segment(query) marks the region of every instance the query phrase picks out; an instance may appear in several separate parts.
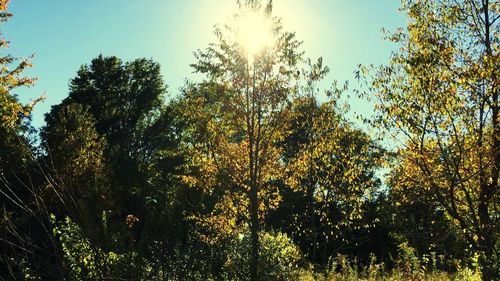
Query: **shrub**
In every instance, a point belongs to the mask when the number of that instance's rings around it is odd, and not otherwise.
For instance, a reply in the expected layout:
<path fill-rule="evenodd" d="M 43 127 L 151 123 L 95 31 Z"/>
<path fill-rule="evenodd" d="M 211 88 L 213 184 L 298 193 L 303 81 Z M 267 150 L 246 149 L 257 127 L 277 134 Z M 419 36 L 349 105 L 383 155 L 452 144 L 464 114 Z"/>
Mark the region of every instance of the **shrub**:
<path fill-rule="evenodd" d="M 259 274 L 259 279 L 264 280 L 296 280 L 299 266 L 302 256 L 299 249 L 287 235 L 279 232 L 260 232 L 260 239 Z M 225 278 L 229 280 L 249 280 L 249 269 L 251 245 L 251 241 L 249 233 L 242 233 L 232 239 L 227 248 L 227 259 L 224 266 L 225 270 Z"/>
<path fill-rule="evenodd" d="M 54 225 L 53 232 L 55 236 L 59 239 L 63 255 L 64 265 L 70 280 L 91 280 L 111 278 L 122 278 L 136 280 L 140 279 L 140 272 L 133 266 L 136 256 L 134 252 L 119 254 L 111 251 L 107 252 L 93 245 L 83 234 L 80 227 L 69 218 L 67 216 L 64 221 L 56 221 L 55 215 L 51 215 L 51 220 Z"/>

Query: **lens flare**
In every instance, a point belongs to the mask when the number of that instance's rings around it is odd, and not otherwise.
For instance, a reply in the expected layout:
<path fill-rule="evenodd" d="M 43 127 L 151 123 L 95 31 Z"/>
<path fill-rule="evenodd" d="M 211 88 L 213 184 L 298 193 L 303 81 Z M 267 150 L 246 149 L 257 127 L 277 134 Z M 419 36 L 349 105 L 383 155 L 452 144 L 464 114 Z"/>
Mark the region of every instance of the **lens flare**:
<path fill-rule="evenodd" d="M 260 53 L 272 44 L 272 27 L 270 19 L 263 14 L 256 11 L 248 11 L 239 18 L 238 38 L 240 44 L 247 54 L 250 61 L 251 60 Z"/>

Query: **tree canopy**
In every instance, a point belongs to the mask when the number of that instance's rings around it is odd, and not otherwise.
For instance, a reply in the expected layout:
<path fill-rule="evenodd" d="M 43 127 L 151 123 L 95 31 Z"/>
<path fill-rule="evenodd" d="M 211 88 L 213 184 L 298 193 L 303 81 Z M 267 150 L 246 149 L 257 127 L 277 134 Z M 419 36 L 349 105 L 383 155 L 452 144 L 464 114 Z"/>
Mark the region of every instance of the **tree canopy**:
<path fill-rule="evenodd" d="M 498 278 L 498 214 L 498 171 L 500 167 L 500 129 L 498 125 L 498 102 L 499 86 L 498 79 L 499 51 L 498 1 L 403 1 L 403 7 L 410 21 L 406 32 L 402 30 L 390 35 L 389 39 L 401 46 L 400 52 L 394 54 L 389 65 L 378 68 L 373 77 L 371 87 L 376 94 L 379 123 L 401 141 L 397 165 L 393 178 L 394 188 L 417 188 L 429 193 L 458 225 L 472 252 L 477 253 L 483 266 L 483 277 L 487 280 Z"/>

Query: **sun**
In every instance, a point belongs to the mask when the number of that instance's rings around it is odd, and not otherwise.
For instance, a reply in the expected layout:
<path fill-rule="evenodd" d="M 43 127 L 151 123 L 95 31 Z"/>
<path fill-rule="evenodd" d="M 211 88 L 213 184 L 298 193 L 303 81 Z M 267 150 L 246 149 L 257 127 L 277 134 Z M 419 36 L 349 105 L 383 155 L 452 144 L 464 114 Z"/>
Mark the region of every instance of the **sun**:
<path fill-rule="evenodd" d="M 252 59 L 272 44 L 272 27 L 270 19 L 261 12 L 254 10 L 250 10 L 245 13 L 239 18 L 237 31 L 238 41 L 247 54 L 249 60 Z"/>

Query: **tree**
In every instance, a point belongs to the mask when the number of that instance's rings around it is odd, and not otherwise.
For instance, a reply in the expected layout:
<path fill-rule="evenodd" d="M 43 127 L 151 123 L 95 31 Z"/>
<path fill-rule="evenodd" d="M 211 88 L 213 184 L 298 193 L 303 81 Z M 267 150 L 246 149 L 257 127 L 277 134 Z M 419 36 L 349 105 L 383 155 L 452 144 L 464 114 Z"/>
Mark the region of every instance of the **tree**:
<path fill-rule="evenodd" d="M 173 213 L 177 214 L 175 200 L 177 187 L 176 178 L 183 158 L 178 152 L 179 130 L 172 114 L 172 108 L 164 103 L 166 90 L 160 71 L 160 65 L 148 59 L 137 59 L 130 62 L 123 62 L 115 57 L 105 57 L 101 55 L 81 67 L 75 78 L 71 80 L 69 96 L 45 115 L 46 125 L 41 132 L 42 144 L 46 151 L 45 161 L 50 169 L 52 178 L 58 179 L 56 192 L 47 195 L 46 199 L 67 195 L 63 201 L 72 208 L 58 208 L 51 204 L 52 210 L 57 216 L 56 221 L 68 215 L 73 222 L 77 223 L 85 236 L 98 248 L 108 251 L 132 253 L 128 257 L 135 257 L 136 264 L 153 263 L 157 267 L 164 255 L 160 250 L 158 256 L 150 256 L 152 249 L 172 236 L 164 237 L 167 230 L 180 222 L 182 218 L 169 218 Z M 177 231 L 168 231 L 174 235 Z"/>
<path fill-rule="evenodd" d="M 28 104 L 24 104 L 19 101 L 16 92 L 22 87 L 29 87 L 33 85 L 35 79 L 25 76 L 24 71 L 31 66 L 30 58 L 20 59 L 4 53 L 0 57 L 0 206 L 1 210 L 0 231 L 0 275 L 21 276 L 21 271 L 28 259 L 38 259 L 34 255 L 34 251 L 30 252 L 26 250 L 32 241 L 29 236 L 29 231 L 40 231 L 39 222 L 28 219 L 27 213 L 32 212 L 32 186 L 27 185 L 30 174 L 30 166 L 33 155 L 32 146 L 28 135 L 32 132 L 30 124 L 31 110 L 39 98 Z M 0 0 L 0 23 L 6 23 L 13 15 L 7 11 L 9 0 Z M 8 49 L 9 41 L 2 36 L 0 40 L 0 49 Z"/>
<path fill-rule="evenodd" d="M 62 140 L 66 140 L 72 133 L 84 137 L 77 130 L 95 128 L 96 137 L 104 138 L 105 144 L 103 155 L 107 172 L 115 187 L 123 190 L 123 195 L 137 192 L 144 184 L 146 180 L 144 176 L 151 162 L 152 156 L 157 148 L 152 146 L 153 139 L 146 138 L 147 131 L 152 129 L 160 119 L 165 109 L 163 105 L 165 91 L 159 65 L 150 60 L 139 59 L 129 63 L 124 63 L 116 57 L 107 57 L 99 56 L 93 60 L 91 64 L 82 66 L 77 75 L 70 83 L 70 94 L 61 104 L 53 107 L 50 113 L 46 115 L 47 126 L 44 130 L 43 139 L 49 150 L 56 150 L 60 148 L 49 145 L 59 145 Z M 64 129 L 68 122 L 76 123 L 70 128 Z M 84 128 L 77 127 L 78 122 L 87 122 L 82 124 Z M 82 145 L 92 145 L 81 140 Z M 69 117 L 74 118 L 80 118 L 72 121 Z M 117 197 L 120 190 L 115 190 Z M 86 118 L 90 121 L 79 121 Z"/>
<path fill-rule="evenodd" d="M 34 79 L 28 77 L 22 76 L 22 72 L 27 68 L 31 67 L 29 60 L 25 59 L 18 64 L 14 64 L 18 59 L 15 58 L 9 55 L 4 55 L 0 57 L 0 104 L 1 126 L 4 129 L 14 129 L 19 125 L 23 118 L 29 116 L 31 109 L 36 101 L 26 105 L 19 103 L 16 96 L 12 94 L 12 90 L 24 86 L 29 86 L 33 85 Z M 2 0 L 0 3 L 0 22 L 3 23 L 13 16 L 7 11 L 9 0 Z M 1 38 L 0 43 L 0 48 L 8 48 L 9 41 L 4 38 Z"/>
<path fill-rule="evenodd" d="M 20 143 L 21 134 L 26 132 L 27 125 L 32 107 L 38 100 L 33 101 L 31 104 L 23 104 L 19 102 L 15 92 L 16 89 L 25 86 L 29 87 L 34 84 L 34 79 L 29 77 L 23 76 L 23 71 L 27 68 L 31 67 L 29 60 L 25 59 L 18 63 L 19 59 L 14 58 L 10 55 L 2 55 L 0 58 L 0 164 L 0 175 L 1 175 L 18 166 L 20 158 L 18 153 L 22 148 L 22 140 Z M 13 15 L 7 11 L 9 0 L 2 0 L 0 3 L 0 23 L 6 22 Z M 4 38 L 0 38 L 0 48 L 4 49 L 8 48 L 9 42 Z"/>
<path fill-rule="evenodd" d="M 352 238 L 355 231 L 372 227 L 363 220 L 365 206 L 373 200 L 381 182 L 375 174 L 381 164 L 383 152 L 368 135 L 345 120 L 333 100 L 319 104 L 311 95 L 295 100 L 291 109 L 290 132 L 283 143 L 288 174 L 287 183 L 293 193 L 283 197 L 287 202 L 287 206 L 292 209 L 290 214 L 283 214 L 286 218 L 284 228 L 293 229 L 294 235 L 307 250 L 312 260 L 326 265 L 331 254 L 342 250 L 344 246 L 355 247 L 360 243 Z"/>
<path fill-rule="evenodd" d="M 191 166 L 193 173 L 186 179 L 194 186 L 202 187 L 209 194 L 219 194 L 219 200 L 213 205 L 214 211 L 209 213 L 208 224 L 214 226 L 215 218 L 223 216 L 228 223 L 223 225 L 229 232 L 249 221 L 251 236 L 251 250 L 250 275 L 252 280 L 258 280 L 257 264 L 258 260 L 259 238 L 258 234 L 265 209 L 276 204 L 279 199 L 274 183 L 281 171 L 278 148 L 275 144 L 283 135 L 283 118 L 284 111 L 294 90 L 293 80 L 297 78 L 297 65 L 300 61 L 302 53 L 298 49 L 300 45 L 293 33 L 284 32 L 276 19 L 271 18 L 271 5 L 262 10 L 258 4 L 256 8 L 249 8 L 236 16 L 235 21 L 242 20 L 249 14 L 254 14 L 271 24 L 273 43 L 254 54 L 248 52 L 238 39 L 239 32 L 238 25 L 216 29 L 217 42 L 205 50 L 196 53 L 197 62 L 193 66 L 196 71 L 207 76 L 204 82 L 186 87 L 182 99 L 185 103 L 185 117 L 190 125 L 192 160 Z"/>
<path fill-rule="evenodd" d="M 431 190 L 438 203 L 460 227 L 465 238 L 475 253 L 479 254 L 484 280 L 499 279 L 498 260 L 499 191 L 498 182 L 500 167 L 500 135 L 498 98 L 500 86 L 498 77 L 500 60 L 499 49 L 499 2 L 486 0 L 440 1 L 403 1 L 403 8 L 409 19 L 406 31 L 401 30 L 388 37 L 401 47 L 392 57 L 390 65 L 379 67 L 370 85 L 378 101 L 378 122 L 400 139 L 399 161 L 405 168 L 405 179 L 415 181 L 412 186 Z"/>

